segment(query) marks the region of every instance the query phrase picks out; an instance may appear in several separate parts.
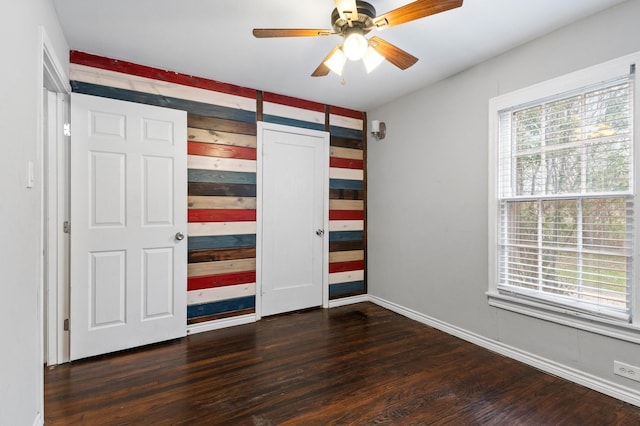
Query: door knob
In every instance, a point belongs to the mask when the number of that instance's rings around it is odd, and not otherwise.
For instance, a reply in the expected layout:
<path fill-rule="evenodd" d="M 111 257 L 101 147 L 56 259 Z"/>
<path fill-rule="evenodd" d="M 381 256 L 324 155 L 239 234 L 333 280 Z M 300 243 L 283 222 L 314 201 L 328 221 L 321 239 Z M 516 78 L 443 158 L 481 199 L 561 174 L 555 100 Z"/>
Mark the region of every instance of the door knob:
<path fill-rule="evenodd" d="M 183 233 L 181 232 L 177 232 L 175 235 L 175 239 L 179 241 L 183 240 L 185 237 Z"/>
<path fill-rule="evenodd" d="M 324 230 L 322 229 L 317 229 L 316 231 L 316 235 L 318 236 L 322 236 L 324 234 Z"/>

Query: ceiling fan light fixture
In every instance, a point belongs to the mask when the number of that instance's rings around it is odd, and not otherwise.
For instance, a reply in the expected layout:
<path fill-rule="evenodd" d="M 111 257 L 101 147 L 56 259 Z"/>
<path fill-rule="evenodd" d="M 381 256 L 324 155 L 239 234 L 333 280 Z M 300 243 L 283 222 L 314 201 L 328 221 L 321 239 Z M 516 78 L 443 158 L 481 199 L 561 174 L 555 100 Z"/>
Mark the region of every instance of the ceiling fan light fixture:
<path fill-rule="evenodd" d="M 464 0 L 409 0 L 410 2 L 386 13 L 378 15 L 374 6 L 364 0 L 334 0 L 335 6 L 331 14 L 331 29 L 279 28 L 253 28 L 253 35 L 258 38 L 283 37 L 315 37 L 332 35 L 343 36 L 343 44 L 335 47 L 312 73 L 312 77 L 326 76 L 331 71 L 341 74 L 347 58 L 354 61 L 363 59 L 367 72 L 370 72 L 382 62 L 382 56 L 399 69 L 404 70 L 413 66 L 419 59 L 390 43 L 375 36 L 368 40 L 364 37 L 373 30 L 396 26 L 454 9 L 462 6 Z M 368 46 L 370 42 L 374 48 L 375 52 Z"/>
<path fill-rule="evenodd" d="M 349 60 L 356 61 L 362 59 L 367 51 L 368 43 L 367 39 L 364 36 L 361 31 L 353 31 L 348 34 L 345 38 L 343 46 L 344 53 Z"/>
<path fill-rule="evenodd" d="M 337 48 L 334 52 L 324 63 L 332 71 L 341 76 L 344 66 L 346 62 L 347 58 L 342 48 Z"/>
<path fill-rule="evenodd" d="M 371 72 L 375 69 L 383 62 L 385 58 L 377 52 L 371 47 L 369 46 L 366 51 L 364 57 L 363 55 L 363 60 L 367 73 Z"/>

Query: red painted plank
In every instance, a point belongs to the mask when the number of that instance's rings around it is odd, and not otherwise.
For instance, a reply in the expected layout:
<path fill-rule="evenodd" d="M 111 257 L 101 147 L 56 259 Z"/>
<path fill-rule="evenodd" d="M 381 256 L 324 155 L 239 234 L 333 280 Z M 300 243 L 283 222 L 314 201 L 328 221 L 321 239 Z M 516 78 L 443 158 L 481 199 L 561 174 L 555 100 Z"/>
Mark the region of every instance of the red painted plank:
<path fill-rule="evenodd" d="M 188 209 L 188 222 L 192 223 L 203 222 L 224 222 L 247 221 L 256 221 L 256 210 L 230 209 Z"/>
<path fill-rule="evenodd" d="M 329 210 L 329 220 L 364 220 L 364 210 Z"/>
<path fill-rule="evenodd" d="M 364 260 L 358 260 L 354 261 L 340 262 L 329 263 L 329 273 L 342 272 L 348 271 L 363 270 L 365 269 L 365 264 Z"/>
<path fill-rule="evenodd" d="M 310 110 L 320 112 L 325 112 L 325 105 L 320 103 L 315 102 L 287 96 L 266 92 L 264 92 L 263 97 L 263 102 L 268 102 Z"/>
<path fill-rule="evenodd" d="M 341 107 L 334 106 L 330 106 L 329 109 L 330 114 L 358 119 L 364 119 L 364 113 L 360 111 L 353 110 Z"/>
<path fill-rule="evenodd" d="M 335 157 L 330 157 L 330 167 L 357 169 L 361 170 L 364 168 L 364 164 L 363 160 L 350 159 Z"/>
<path fill-rule="evenodd" d="M 244 272 L 223 274 L 188 278 L 188 290 L 200 290 L 210 288 L 221 287 L 240 284 L 251 283 L 256 282 L 256 274 L 255 270 L 250 272 Z"/>
<path fill-rule="evenodd" d="M 252 160 L 256 160 L 257 156 L 257 148 L 242 147 L 227 145 L 198 142 L 188 141 L 188 154 L 193 155 L 198 155 L 216 157 L 231 158 Z"/>
<path fill-rule="evenodd" d="M 144 77 L 208 90 L 240 96 L 252 99 L 256 99 L 256 90 L 208 79 L 174 72 L 109 58 L 78 51 L 71 49 L 70 56 L 70 62 L 77 64 Z"/>

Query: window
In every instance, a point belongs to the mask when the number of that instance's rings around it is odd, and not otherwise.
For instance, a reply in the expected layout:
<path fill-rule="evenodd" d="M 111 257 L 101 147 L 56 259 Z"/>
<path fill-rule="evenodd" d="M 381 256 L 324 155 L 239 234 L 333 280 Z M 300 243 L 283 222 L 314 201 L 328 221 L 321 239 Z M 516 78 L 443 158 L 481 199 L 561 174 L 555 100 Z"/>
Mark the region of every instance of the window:
<path fill-rule="evenodd" d="M 626 58 L 615 63 L 587 70 L 492 100 L 490 107 L 492 126 L 490 141 L 492 155 L 491 222 L 491 270 L 489 295 L 496 306 L 505 307 L 504 301 L 573 316 L 601 319 L 610 323 L 633 323 L 636 271 L 634 260 L 635 241 L 634 102 L 635 65 Z"/>

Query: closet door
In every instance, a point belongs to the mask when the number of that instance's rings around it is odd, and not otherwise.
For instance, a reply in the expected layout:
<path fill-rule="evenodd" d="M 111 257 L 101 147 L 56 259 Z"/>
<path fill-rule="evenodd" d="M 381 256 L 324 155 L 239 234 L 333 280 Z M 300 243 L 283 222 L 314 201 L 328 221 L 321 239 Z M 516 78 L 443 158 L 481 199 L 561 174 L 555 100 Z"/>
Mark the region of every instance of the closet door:
<path fill-rule="evenodd" d="M 328 198 L 325 192 L 328 184 L 328 156 L 329 138 L 328 133 L 259 122 L 260 176 L 259 186 L 260 196 L 260 227 L 261 231 L 259 279 L 261 283 L 261 315 L 270 315 L 322 305 L 326 284 L 324 279 L 326 262 L 327 242 L 325 226 L 328 215 Z"/>

